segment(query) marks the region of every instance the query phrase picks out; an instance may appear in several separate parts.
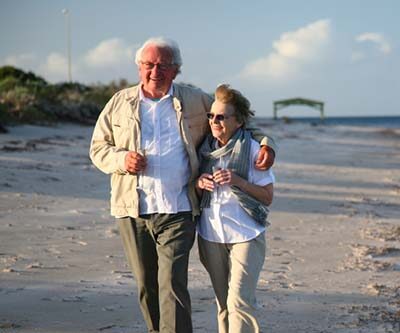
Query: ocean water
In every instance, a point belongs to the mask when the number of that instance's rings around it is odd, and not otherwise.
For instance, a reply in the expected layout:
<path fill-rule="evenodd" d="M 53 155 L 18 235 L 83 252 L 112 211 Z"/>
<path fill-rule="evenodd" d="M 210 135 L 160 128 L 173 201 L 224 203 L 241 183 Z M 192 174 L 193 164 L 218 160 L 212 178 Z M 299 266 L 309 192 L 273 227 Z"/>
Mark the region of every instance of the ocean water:
<path fill-rule="evenodd" d="M 366 126 L 371 127 L 394 128 L 400 128 L 400 116 L 367 116 L 363 117 L 326 117 L 323 121 L 319 117 L 315 117 L 293 118 L 292 117 L 286 118 L 278 118 L 277 122 L 286 122 L 295 123 L 297 122 L 314 124 L 319 125 L 331 125 L 354 126 Z M 269 118 L 265 118 L 261 117 L 256 119 L 260 120 L 258 121 L 272 123 L 276 120 Z"/>

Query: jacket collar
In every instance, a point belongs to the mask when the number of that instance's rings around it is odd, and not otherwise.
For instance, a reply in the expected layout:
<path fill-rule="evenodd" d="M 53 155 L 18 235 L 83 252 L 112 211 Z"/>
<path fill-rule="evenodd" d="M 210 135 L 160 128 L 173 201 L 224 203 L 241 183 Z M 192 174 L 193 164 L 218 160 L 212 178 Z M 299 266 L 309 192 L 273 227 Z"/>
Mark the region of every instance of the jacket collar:
<path fill-rule="evenodd" d="M 125 99 L 133 106 L 139 105 L 138 104 L 140 97 L 140 95 L 141 83 L 126 89 L 125 94 Z M 174 109 L 179 112 L 183 111 L 181 100 L 180 88 L 179 84 L 177 84 L 173 83 L 173 101 Z"/>
<path fill-rule="evenodd" d="M 173 83 L 174 87 L 173 92 L 173 101 L 174 109 L 179 112 L 183 112 L 184 111 L 181 101 L 182 101 L 181 94 L 180 86 L 177 84 Z"/>

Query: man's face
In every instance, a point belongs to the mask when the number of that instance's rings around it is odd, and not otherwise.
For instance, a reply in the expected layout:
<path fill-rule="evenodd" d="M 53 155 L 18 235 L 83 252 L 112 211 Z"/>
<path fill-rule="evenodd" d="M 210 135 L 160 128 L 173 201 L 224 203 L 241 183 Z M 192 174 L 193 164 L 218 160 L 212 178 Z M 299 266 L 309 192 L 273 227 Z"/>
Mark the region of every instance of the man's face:
<path fill-rule="evenodd" d="M 178 72 L 178 67 L 172 64 L 172 55 L 170 50 L 165 48 L 160 48 L 153 45 L 149 45 L 143 50 L 141 62 L 139 64 L 139 76 L 143 84 L 143 91 L 145 96 L 152 98 L 161 98 L 167 93 Z"/>

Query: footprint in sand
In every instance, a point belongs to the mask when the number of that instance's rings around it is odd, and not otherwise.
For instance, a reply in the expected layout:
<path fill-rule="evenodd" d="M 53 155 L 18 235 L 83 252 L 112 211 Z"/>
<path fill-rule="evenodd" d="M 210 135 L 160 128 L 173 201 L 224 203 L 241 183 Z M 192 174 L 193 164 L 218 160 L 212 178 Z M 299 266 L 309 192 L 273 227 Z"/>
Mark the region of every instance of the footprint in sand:
<path fill-rule="evenodd" d="M 395 226 L 391 224 L 387 223 L 380 223 L 374 227 L 361 230 L 361 236 L 365 239 L 372 239 L 380 241 L 400 241 L 400 226 Z"/>

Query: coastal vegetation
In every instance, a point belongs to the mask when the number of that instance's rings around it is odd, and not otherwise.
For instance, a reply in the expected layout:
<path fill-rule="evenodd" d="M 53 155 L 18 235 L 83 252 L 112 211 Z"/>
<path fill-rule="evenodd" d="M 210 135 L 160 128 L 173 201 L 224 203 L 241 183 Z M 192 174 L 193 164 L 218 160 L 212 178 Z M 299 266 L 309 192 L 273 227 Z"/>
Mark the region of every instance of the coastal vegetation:
<path fill-rule="evenodd" d="M 86 85 L 76 82 L 68 82 L 52 84 L 41 77 L 31 72 L 26 72 L 20 69 L 10 66 L 0 67 L 0 128 L 5 125 L 28 124 L 37 124 L 41 125 L 54 123 L 64 121 L 74 122 L 84 124 L 93 124 L 96 120 L 100 112 L 106 103 L 115 92 L 131 85 L 124 78 L 117 82 L 113 81 L 108 84 L 96 84 Z"/>

